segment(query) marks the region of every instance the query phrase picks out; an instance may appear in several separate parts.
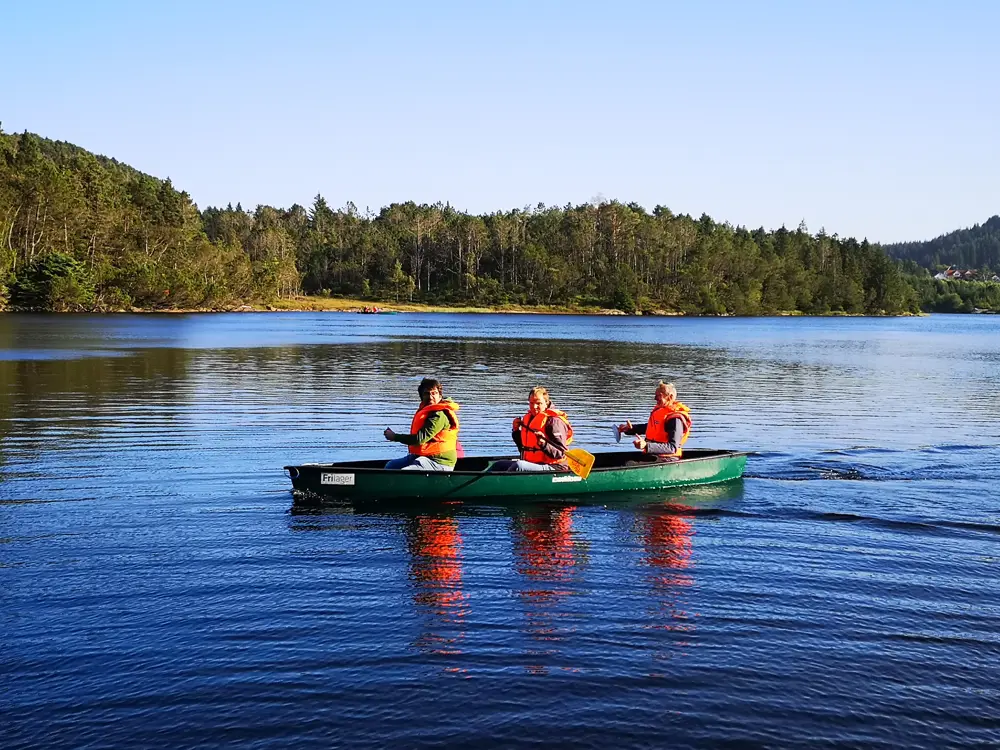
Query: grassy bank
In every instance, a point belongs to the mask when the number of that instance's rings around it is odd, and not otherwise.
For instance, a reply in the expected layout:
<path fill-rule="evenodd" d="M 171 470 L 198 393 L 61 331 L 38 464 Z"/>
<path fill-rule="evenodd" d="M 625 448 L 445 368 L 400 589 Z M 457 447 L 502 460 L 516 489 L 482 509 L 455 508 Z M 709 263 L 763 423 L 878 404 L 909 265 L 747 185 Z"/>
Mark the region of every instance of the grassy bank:
<path fill-rule="evenodd" d="M 390 312 L 489 313 L 580 314 L 625 315 L 622 311 L 596 307 L 568 306 L 535 306 L 509 305 L 493 307 L 435 305 L 401 302 L 374 302 L 348 298 L 324 297 L 299 295 L 292 297 L 280 298 L 267 303 L 245 304 L 212 311 L 303 311 L 326 312 L 360 312 L 367 307 L 377 306 L 380 310 Z M 210 310 L 188 310 L 182 312 L 209 311 Z"/>
<path fill-rule="evenodd" d="M 458 305 L 437 305 L 403 302 L 374 302 L 352 298 L 297 295 L 264 302 L 235 303 L 208 307 L 180 308 L 157 307 L 153 308 L 100 308 L 94 312 L 115 313 L 149 313 L 172 314 L 234 312 L 330 312 L 359 313 L 373 306 L 384 312 L 436 313 L 545 314 L 626 316 L 630 314 L 617 309 L 577 305 L 506 305 L 493 307 Z M 846 313 L 838 311 L 817 315 L 794 310 L 775 312 L 755 317 L 781 316 L 852 317 L 864 316 L 866 313 Z M 636 314 L 673 317 L 685 317 L 687 313 L 659 309 Z M 694 313 L 693 317 L 733 317 L 727 314 L 716 315 Z M 20 312 L 16 309 L 0 307 L 0 312 Z M 911 313 L 903 313 L 898 316 L 905 317 Z"/>
<path fill-rule="evenodd" d="M 620 310 L 593 306 L 554 305 L 550 306 L 510 305 L 490 307 L 455 305 L 436 305 L 402 302 L 374 302 L 352 298 L 298 295 L 291 297 L 280 298 L 267 303 L 251 303 L 221 308 L 186 310 L 158 310 L 162 312 L 293 312 L 297 311 L 358 313 L 367 307 L 377 306 L 380 310 L 388 312 L 432 313 L 482 313 L 596 315 L 624 316 L 629 314 Z M 646 313 L 658 316 L 686 316 L 681 312 L 658 309 Z M 856 317 L 866 315 L 862 313 L 847 313 L 835 311 L 817 317 Z M 794 310 L 774 312 L 771 316 L 811 316 L 811 314 Z M 705 317 L 730 317 L 726 315 L 708 315 Z M 133 312 L 150 312 L 136 309 Z M 907 316 L 911 314 L 905 313 L 900 316 Z"/>

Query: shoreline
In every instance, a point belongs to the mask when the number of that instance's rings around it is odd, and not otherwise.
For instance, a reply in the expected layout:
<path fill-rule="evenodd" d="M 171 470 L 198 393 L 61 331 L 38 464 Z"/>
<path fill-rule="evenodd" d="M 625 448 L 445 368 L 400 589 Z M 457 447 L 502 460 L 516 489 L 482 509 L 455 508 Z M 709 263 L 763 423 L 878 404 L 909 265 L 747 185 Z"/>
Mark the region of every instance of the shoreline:
<path fill-rule="evenodd" d="M 461 305 L 451 306 L 404 302 L 375 302 L 339 297 L 317 297 L 298 295 L 293 297 L 274 300 L 268 303 L 259 302 L 234 304 L 222 306 L 189 308 L 138 308 L 101 310 L 67 313 L 72 314 L 165 314 L 242 313 L 277 312 L 322 312 L 364 314 L 427 313 L 505 314 L 574 315 L 640 317 L 703 317 L 708 318 L 741 317 L 753 318 L 764 317 L 922 317 L 929 313 L 890 315 L 877 315 L 862 313 L 831 312 L 820 314 L 812 314 L 799 311 L 782 311 L 758 315 L 712 314 L 689 314 L 684 312 L 656 309 L 630 313 L 618 309 L 601 307 L 505 305 L 492 307 Z M 16 313 L 20 312 L 49 314 L 54 311 L 31 311 L 6 309 L 0 312 Z M 379 313 L 365 313 L 364 308 L 378 307 Z"/>
<path fill-rule="evenodd" d="M 549 314 L 626 316 L 630 314 L 620 310 L 608 308 L 561 306 L 502 305 L 493 307 L 469 305 L 443 305 L 403 302 L 369 302 L 346 298 L 311 297 L 302 295 L 290 298 L 280 299 L 266 305 L 245 305 L 233 311 L 251 311 L 243 309 L 250 306 L 255 311 L 271 311 L 344 312 L 366 314 L 363 308 L 376 306 L 381 313 L 461 313 L 488 314 Z M 681 315 L 682 313 L 664 313 L 666 315 Z"/>

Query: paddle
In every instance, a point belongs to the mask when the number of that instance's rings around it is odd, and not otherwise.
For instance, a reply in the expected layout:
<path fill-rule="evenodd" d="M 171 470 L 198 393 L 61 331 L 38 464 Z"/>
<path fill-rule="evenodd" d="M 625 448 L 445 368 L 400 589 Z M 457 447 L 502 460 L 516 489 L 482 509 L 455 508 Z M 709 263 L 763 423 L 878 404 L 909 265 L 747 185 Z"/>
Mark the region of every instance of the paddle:
<path fill-rule="evenodd" d="M 595 456 L 581 448 L 575 448 L 566 450 L 565 455 L 567 463 L 569 470 L 584 480 L 589 476 L 589 474 L 595 462 Z"/>

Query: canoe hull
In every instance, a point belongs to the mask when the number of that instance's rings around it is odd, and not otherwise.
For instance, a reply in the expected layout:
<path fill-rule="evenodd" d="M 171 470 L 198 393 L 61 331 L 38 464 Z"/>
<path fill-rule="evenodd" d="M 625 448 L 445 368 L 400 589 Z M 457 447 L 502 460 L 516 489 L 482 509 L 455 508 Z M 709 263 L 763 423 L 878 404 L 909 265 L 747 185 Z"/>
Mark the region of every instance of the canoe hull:
<path fill-rule="evenodd" d="M 647 457 L 635 451 L 596 454 L 595 467 L 585 481 L 570 472 L 545 472 L 489 473 L 484 470 L 490 463 L 504 457 L 478 457 L 461 459 L 454 472 L 431 472 L 408 470 L 386 471 L 383 460 L 285 466 L 295 490 L 325 497 L 346 500 L 397 499 L 455 499 L 523 497 L 542 497 L 650 490 L 727 482 L 742 477 L 748 454 L 731 451 L 694 450 L 686 453 L 683 460 L 626 466 L 629 461 L 644 461 Z"/>

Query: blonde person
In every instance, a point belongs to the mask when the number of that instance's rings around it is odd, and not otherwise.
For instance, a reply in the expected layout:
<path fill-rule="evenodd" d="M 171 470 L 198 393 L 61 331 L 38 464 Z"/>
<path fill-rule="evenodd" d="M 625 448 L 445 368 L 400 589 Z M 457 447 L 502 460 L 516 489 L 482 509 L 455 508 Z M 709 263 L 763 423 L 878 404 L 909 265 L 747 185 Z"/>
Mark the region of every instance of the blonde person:
<path fill-rule="evenodd" d="M 520 459 L 498 461 L 491 467 L 490 471 L 512 472 L 529 471 L 533 472 L 552 471 L 567 471 L 566 451 L 572 440 L 573 430 L 565 412 L 555 408 L 546 389 L 540 386 L 530 389 L 528 401 L 528 409 L 525 415 L 514 419 L 512 426 L 512 438 L 520 453 Z"/>
<path fill-rule="evenodd" d="M 673 384 L 661 382 L 656 387 L 654 396 L 656 404 L 647 423 L 633 425 L 630 421 L 617 426 L 618 433 L 635 437 L 633 444 L 636 448 L 663 460 L 672 460 L 681 458 L 683 445 L 687 441 L 691 427 L 690 408 L 677 400 L 677 392 Z"/>

